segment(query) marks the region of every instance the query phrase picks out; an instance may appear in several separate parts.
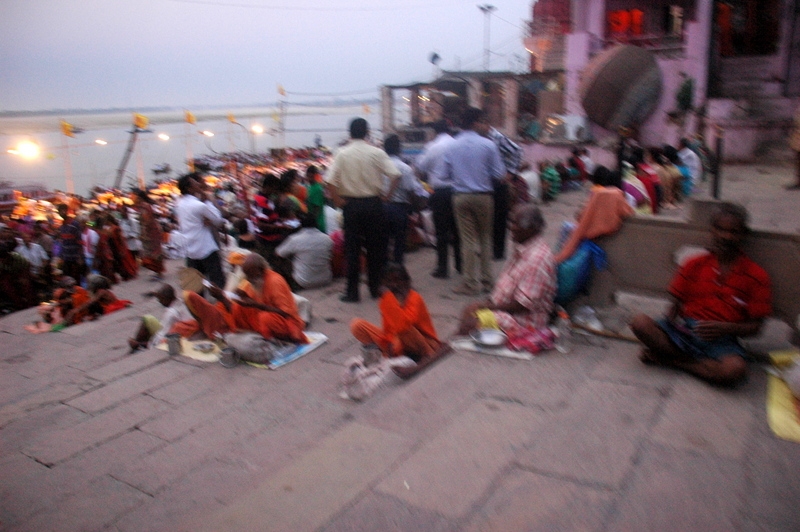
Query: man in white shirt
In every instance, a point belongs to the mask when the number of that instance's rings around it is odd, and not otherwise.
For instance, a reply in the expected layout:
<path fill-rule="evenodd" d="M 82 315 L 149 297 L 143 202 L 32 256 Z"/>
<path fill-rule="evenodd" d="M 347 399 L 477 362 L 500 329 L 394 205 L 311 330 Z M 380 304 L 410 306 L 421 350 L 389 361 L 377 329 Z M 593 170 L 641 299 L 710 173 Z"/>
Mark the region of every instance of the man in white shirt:
<path fill-rule="evenodd" d="M 694 186 L 701 180 L 703 169 L 700 157 L 689 147 L 689 141 L 685 138 L 681 138 L 679 142 L 679 147 L 678 156 L 684 166 L 688 168 L 691 177 L 692 185 Z"/>
<path fill-rule="evenodd" d="M 178 187 L 182 195 L 180 199 L 176 202 L 175 213 L 179 223 L 180 231 L 187 240 L 187 254 L 186 265 L 199 271 L 210 281 L 218 287 L 225 287 L 225 278 L 219 253 L 219 247 L 214 237 L 214 231 L 224 223 L 223 219 L 219 211 L 212 205 L 199 199 L 203 193 L 198 179 L 203 179 L 193 174 L 187 174 L 178 179 Z"/>
<path fill-rule="evenodd" d="M 99 235 L 93 228 L 89 226 L 85 218 L 82 218 L 80 222 L 82 227 L 81 238 L 87 272 L 90 273 L 96 270 L 93 265 L 96 247 L 99 241 Z"/>
<path fill-rule="evenodd" d="M 304 216 L 301 221 L 302 227 L 299 231 L 287 237 L 276 249 L 276 255 L 292 260 L 292 278 L 301 288 L 312 288 L 324 286 L 332 281 L 331 258 L 333 243 L 331 238 L 317 228 L 316 221 L 313 216 Z"/>
<path fill-rule="evenodd" d="M 582 162 L 583 162 L 586 173 L 591 177 L 593 175 L 596 168 L 596 164 L 592 160 L 589 153 L 588 149 L 584 147 L 585 148 L 581 148 L 581 153 L 579 157 Z"/>
<path fill-rule="evenodd" d="M 35 277 L 40 278 L 43 273 L 43 268 L 49 261 L 49 256 L 43 247 L 33 241 L 33 236 L 27 232 L 21 232 L 21 240 L 15 251 L 27 259 L 31 267 L 31 274 Z"/>
<path fill-rule="evenodd" d="M 445 119 L 432 124 L 436 137 L 426 145 L 416 161 L 415 169 L 420 179 L 426 181 L 433 190 L 428 205 L 431 210 L 436 236 L 437 265 L 431 276 L 438 278 L 448 278 L 448 247 L 452 245 L 456 270 L 461 273 L 460 241 L 456 225 L 452 201 L 453 192 L 452 183 L 449 177 L 441 172 L 437 172 L 437 167 L 443 169 L 441 162 L 445 150 L 454 140 L 450 133 Z"/>

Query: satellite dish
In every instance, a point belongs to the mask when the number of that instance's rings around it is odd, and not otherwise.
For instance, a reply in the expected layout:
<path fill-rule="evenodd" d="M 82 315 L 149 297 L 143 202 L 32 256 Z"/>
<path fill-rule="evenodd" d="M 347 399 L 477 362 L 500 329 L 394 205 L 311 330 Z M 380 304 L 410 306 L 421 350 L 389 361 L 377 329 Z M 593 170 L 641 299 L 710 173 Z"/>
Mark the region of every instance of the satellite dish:
<path fill-rule="evenodd" d="M 441 58 L 437 53 L 433 52 L 430 56 L 428 61 L 434 65 L 438 65 L 438 64 L 441 60 Z"/>
<path fill-rule="evenodd" d="M 600 126 L 613 131 L 621 127 L 628 127 L 642 122 L 655 108 L 660 98 L 662 87 L 662 78 L 660 69 L 653 53 L 643 48 L 631 45 L 617 45 L 606 50 L 596 56 L 586 67 L 579 89 L 581 102 L 589 119 Z"/>

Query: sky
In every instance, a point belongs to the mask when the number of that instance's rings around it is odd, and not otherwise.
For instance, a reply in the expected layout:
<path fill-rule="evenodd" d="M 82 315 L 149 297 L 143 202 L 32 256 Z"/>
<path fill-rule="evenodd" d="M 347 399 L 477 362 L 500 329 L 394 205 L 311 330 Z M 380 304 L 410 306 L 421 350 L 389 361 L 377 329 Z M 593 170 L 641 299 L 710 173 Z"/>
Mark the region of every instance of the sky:
<path fill-rule="evenodd" d="M 435 51 L 441 58 L 440 67 L 447 70 L 483 70 L 485 17 L 472 0 L 0 0 L 0 112 L 175 106 L 179 107 L 264 104 L 278 100 L 277 85 L 284 86 L 289 100 L 368 97 L 377 95 L 377 87 L 383 84 L 402 84 L 433 79 L 434 68 L 428 59 Z M 532 0 L 490 0 L 496 8 L 490 19 L 491 70 L 517 70 L 528 62 L 521 42 L 526 20 L 530 20 Z"/>

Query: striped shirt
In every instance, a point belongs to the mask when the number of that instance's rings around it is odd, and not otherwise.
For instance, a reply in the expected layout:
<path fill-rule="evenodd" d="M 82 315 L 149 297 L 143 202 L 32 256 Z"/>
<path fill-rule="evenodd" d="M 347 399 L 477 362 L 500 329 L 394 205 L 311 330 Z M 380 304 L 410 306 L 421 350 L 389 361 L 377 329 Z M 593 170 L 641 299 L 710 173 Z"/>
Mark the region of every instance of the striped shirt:
<path fill-rule="evenodd" d="M 517 174 L 521 165 L 522 151 L 521 147 L 512 141 L 506 136 L 493 127 L 489 131 L 488 136 L 498 147 L 507 172 Z"/>

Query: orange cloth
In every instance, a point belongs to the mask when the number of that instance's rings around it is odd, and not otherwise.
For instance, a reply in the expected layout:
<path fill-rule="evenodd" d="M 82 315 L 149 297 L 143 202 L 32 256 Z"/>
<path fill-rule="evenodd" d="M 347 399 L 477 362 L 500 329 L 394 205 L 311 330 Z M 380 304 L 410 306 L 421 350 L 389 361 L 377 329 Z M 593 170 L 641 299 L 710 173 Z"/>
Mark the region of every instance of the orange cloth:
<path fill-rule="evenodd" d="M 186 307 L 195 319 L 176 322 L 168 333 L 177 333 L 184 337 L 188 338 L 201 330 L 209 338 L 213 338 L 215 333 L 223 334 L 236 329 L 232 317 L 221 303 L 212 304 L 196 293 L 191 291 L 184 291 L 183 296 Z"/>
<path fill-rule="evenodd" d="M 266 270 L 262 294 L 257 293 L 250 282 L 243 280 L 239 287 L 257 302 L 280 309 L 290 317 L 284 317 L 272 312 L 242 306 L 233 301 L 230 313 L 220 301 L 213 305 L 194 292 L 184 291 L 184 298 L 187 308 L 196 319 L 184 321 L 175 324 L 170 331 L 188 337 L 201 330 L 207 337 L 212 338 L 216 332 L 221 334 L 232 331 L 245 330 L 257 332 L 265 338 L 275 338 L 295 342 L 307 343 L 307 339 L 303 333 L 304 323 L 299 316 L 294 298 L 288 285 L 282 276 L 271 270 Z"/>
<path fill-rule="evenodd" d="M 432 355 L 441 344 L 439 340 L 422 296 L 414 290 L 410 290 L 406 298 L 405 305 L 401 306 L 394 294 L 388 290 L 381 298 L 379 305 L 383 324 L 383 328 L 379 328 L 365 320 L 357 318 L 351 322 L 351 331 L 355 338 L 363 344 L 373 343 L 379 345 L 385 354 L 391 344 L 395 356 L 406 354 L 428 356 Z"/>
<path fill-rule="evenodd" d="M 307 340 L 303 332 L 305 324 L 299 316 L 296 303 L 288 284 L 280 274 L 268 269 L 265 273 L 262 294 L 257 293 L 250 282 L 243 280 L 239 287 L 255 300 L 260 303 L 277 308 L 290 316 L 284 317 L 272 312 L 264 311 L 250 307 L 244 307 L 233 301 L 232 313 L 236 327 L 257 332 L 265 338 L 275 337 L 284 340 L 307 343 Z"/>
<path fill-rule="evenodd" d="M 70 310 L 79 308 L 90 300 L 91 298 L 90 294 L 83 288 L 79 286 L 75 286 L 71 299 L 71 307 L 62 311 L 62 316 Z M 88 311 L 83 311 L 74 315 L 73 322 L 75 324 L 79 323 L 88 315 Z M 59 301 L 64 293 L 64 289 L 57 289 L 54 293 L 54 300 Z"/>
<path fill-rule="evenodd" d="M 594 186 L 592 190 L 589 200 L 581 215 L 577 226 L 565 243 L 555 258 L 556 263 L 561 263 L 572 255 L 584 239 L 592 239 L 618 231 L 625 219 L 635 213 L 626 200 L 623 191 L 615 187 L 606 187 Z"/>

